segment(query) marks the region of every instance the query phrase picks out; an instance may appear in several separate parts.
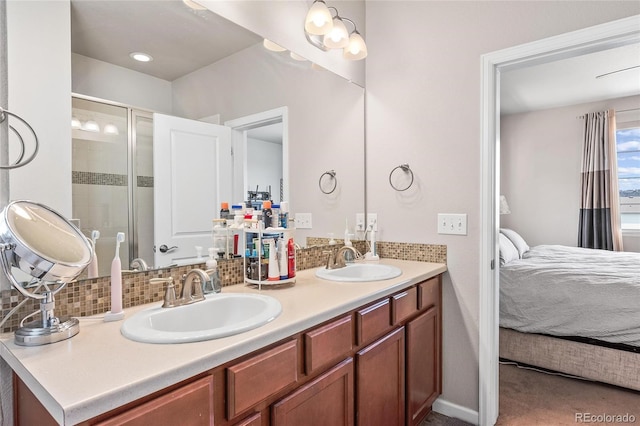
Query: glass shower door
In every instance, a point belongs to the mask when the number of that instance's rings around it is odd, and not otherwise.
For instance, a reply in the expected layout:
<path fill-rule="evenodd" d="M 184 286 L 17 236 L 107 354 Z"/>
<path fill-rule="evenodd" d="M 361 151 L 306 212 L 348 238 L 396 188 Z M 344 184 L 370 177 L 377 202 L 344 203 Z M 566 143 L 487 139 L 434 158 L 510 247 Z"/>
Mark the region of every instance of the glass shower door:
<path fill-rule="evenodd" d="M 129 219 L 130 201 L 128 171 L 129 167 L 128 108 L 73 97 L 72 102 L 72 138 L 72 193 L 73 217 L 80 220 L 80 229 L 90 239 L 93 231 L 98 231 L 100 236 L 96 243 L 96 250 L 98 257 L 99 275 L 108 275 L 115 252 L 116 236 L 117 232 L 125 232 L 125 242 L 130 238 L 129 231 Z M 120 245 L 120 257 L 123 267 L 127 268 L 129 264 L 129 247 L 127 243 Z"/>

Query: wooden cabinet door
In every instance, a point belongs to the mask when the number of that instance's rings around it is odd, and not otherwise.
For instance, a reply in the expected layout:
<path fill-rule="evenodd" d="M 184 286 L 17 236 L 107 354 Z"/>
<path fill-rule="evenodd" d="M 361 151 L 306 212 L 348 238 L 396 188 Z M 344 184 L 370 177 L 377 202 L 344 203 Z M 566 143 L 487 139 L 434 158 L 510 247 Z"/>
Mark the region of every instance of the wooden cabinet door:
<path fill-rule="evenodd" d="M 407 372 L 406 376 L 407 384 L 407 424 L 412 425 L 418 425 L 431 410 L 431 405 L 441 392 L 440 363 L 440 329 L 438 307 L 433 307 L 426 312 L 410 322 L 406 325 L 407 355 L 406 361 Z"/>
<path fill-rule="evenodd" d="M 296 426 L 300 425 L 311 426 L 349 426 L 354 424 L 354 376 L 353 359 L 349 358 L 273 405 L 272 410 L 272 426 Z"/>
<path fill-rule="evenodd" d="M 405 346 L 404 327 L 400 327 L 361 350 L 356 355 L 356 375 L 357 379 L 356 392 L 356 416 L 358 425 L 367 426 L 386 426 L 403 425 L 405 417 Z"/>
<path fill-rule="evenodd" d="M 190 426 L 214 424 L 213 409 L 213 376 L 207 376 L 148 402 L 97 424 L 101 426 L 121 425 L 134 426 L 161 425 L 181 425 Z"/>

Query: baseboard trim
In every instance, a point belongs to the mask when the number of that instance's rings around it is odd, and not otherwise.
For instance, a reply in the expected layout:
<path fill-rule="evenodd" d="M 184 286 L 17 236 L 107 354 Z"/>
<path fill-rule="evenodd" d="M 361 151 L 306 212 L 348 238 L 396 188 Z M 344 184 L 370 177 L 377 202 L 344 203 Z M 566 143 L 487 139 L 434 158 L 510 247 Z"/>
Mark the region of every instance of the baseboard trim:
<path fill-rule="evenodd" d="M 453 417 L 475 425 L 479 425 L 479 412 L 470 409 L 440 398 L 437 398 L 432 405 L 432 410 L 449 417 Z"/>

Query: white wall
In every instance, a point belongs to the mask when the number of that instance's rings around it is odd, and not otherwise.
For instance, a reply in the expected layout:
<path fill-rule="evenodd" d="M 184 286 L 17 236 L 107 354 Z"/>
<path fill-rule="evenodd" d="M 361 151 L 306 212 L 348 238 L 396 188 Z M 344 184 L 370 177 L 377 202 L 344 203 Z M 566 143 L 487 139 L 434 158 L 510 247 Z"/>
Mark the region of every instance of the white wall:
<path fill-rule="evenodd" d="M 33 128 L 37 134 L 40 142 L 39 152 L 35 160 L 26 166 L 10 172 L 10 196 L 11 200 L 28 199 L 48 205 L 67 217 L 71 216 L 71 115 L 70 6 L 68 1 L 24 1 L 8 0 L 7 5 L 8 79 L 9 93 L 8 110 L 23 117 Z M 24 137 L 27 144 L 32 144 L 30 135 L 25 131 Z M 27 153 L 32 152 L 33 144 L 27 147 Z M 46 179 L 39 178 L 46 175 Z"/>
<path fill-rule="evenodd" d="M 281 107 L 288 106 L 289 178 L 290 212 L 313 213 L 313 229 L 296 231 L 296 240 L 303 245 L 307 236 L 325 236 L 331 232 L 342 235 L 347 217 L 353 229 L 356 213 L 364 210 L 364 92 L 362 88 L 348 82 L 332 73 L 312 70 L 306 65 L 293 63 L 285 53 L 275 55 L 258 44 L 196 71 L 173 82 L 174 115 L 192 118 L 220 114 L 222 122 Z M 323 172 L 336 169 L 339 186 L 332 195 L 321 194 L 317 183 Z"/>
<path fill-rule="evenodd" d="M 74 53 L 71 57 L 72 61 L 72 93 L 80 94 L 120 103 L 125 105 L 156 112 L 171 114 L 172 105 L 171 82 L 145 74 Z"/>
<path fill-rule="evenodd" d="M 280 180 L 283 178 L 282 173 L 283 159 L 282 144 L 275 143 L 253 138 L 247 138 L 247 166 L 248 184 L 249 188 L 255 188 L 259 186 L 260 190 L 264 190 L 270 186 L 271 190 L 272 198 L 275 202 L 279 202 L 279 196 Z"/>
<path fill-rule="evenodd" d="M 368 56 L 366 70 L 367 98 L 367 211 L 377 213 L 381 240 L 447 244 L 449 271 L 444 278 L 443 339 L 444 351 L 443 400 L 474 410 L 478 410 L 478 337 L 480 233 L 480 55 L 508 47 L 640 13 L 638 2 L 610 1 L 567 2 L 563 1 L 459 1 L 455 2 L 370 1 L 366 3 Z M 438 212 L 468 214 L 468 236 L 437 235 L 436 220 Z M 415 189 L 400 194 L 392 190 L 388 182 L 389 170 L 407 161 L 416 175 Z"/>
<path fill-rule="evenodd" d="M 576 118 L 587 113 L 613 108 L 617 110 L 636 108 L 640 105 L 640 95 L 618 99 L 502 116 L 501 123 L 501 193 L 506 196 L 512 213 L 508 215 L 501 215 L 501 226 L 516 229 L 530 245 L 549 244 L 576 245 L 578 237 L 578 222 L 580 206 L 580 186 L 584 120 Z"/>

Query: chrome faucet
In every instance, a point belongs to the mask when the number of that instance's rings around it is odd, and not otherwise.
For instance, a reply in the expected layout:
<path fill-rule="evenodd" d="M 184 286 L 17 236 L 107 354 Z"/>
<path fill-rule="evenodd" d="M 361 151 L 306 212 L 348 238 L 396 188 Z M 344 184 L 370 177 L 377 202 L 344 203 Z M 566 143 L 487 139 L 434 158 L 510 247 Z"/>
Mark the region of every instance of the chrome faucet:
<path fill-rule="evenodd" d="M 175 307 L 194 303 L 205 299 L 203 290 L 209 280 L 209 276 L 205 271 L 195 268 L 183 275 L 181 292 L 179 297 L 176 296 L 175 284 L 172 277 L 162 278 L 154 278 L 150 279 L 150 283 L 167 283 L 167 287 L 165 291 L 164 300 L 162 307 L 167 308 Z"/>
<path fill-rule="evenodd" d="M 203 300 L 204 300 L 204 295 L 203 288 L 209 280 L 209 276 L 205 271 L 196 268 L 191 270 L 181 277 L 183 282 L 179 300 L 179 304 L 188 304 Z"/>
<path fill-rule="evenodd" d="M 356 259 L 359 255 L 358 251 L 352 246 L 344 246 L 337 250 L 334 258 L 332 251 L 325 251 L 324 253 L 328 254 L 327 261 L 326 269 L 335 269 L 342 268 L 346 266 L 345 253 L 349 251 L 353 253 L 353 258 Z"/>
<path fill-rule="evenodd" d="M 144 259 L 140 258 L 136 258 L 131 261 L 130 265 L 130 269 L 134 271 L 145 271 L 149 270 L 149 269 L 148 265 Z"/>

